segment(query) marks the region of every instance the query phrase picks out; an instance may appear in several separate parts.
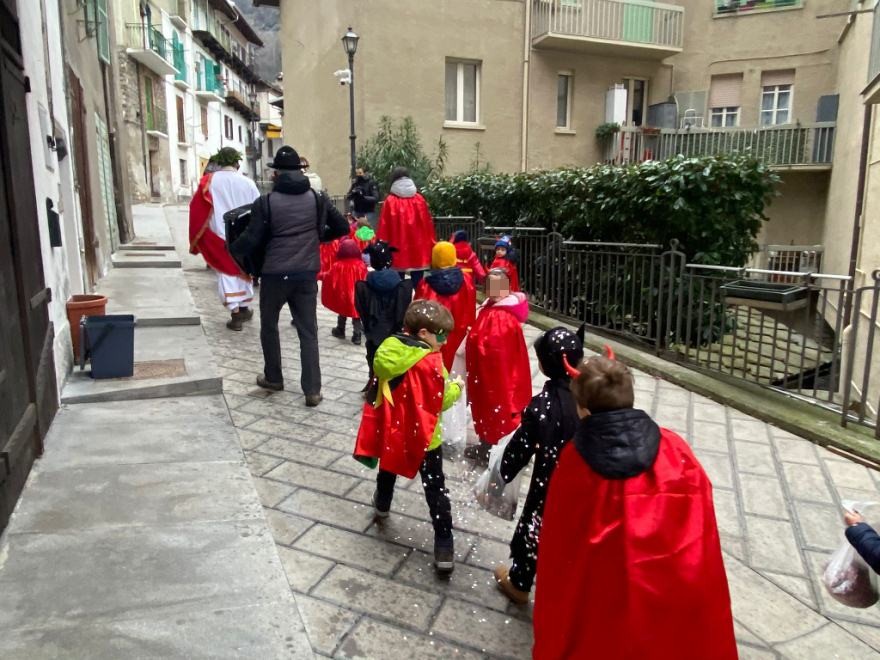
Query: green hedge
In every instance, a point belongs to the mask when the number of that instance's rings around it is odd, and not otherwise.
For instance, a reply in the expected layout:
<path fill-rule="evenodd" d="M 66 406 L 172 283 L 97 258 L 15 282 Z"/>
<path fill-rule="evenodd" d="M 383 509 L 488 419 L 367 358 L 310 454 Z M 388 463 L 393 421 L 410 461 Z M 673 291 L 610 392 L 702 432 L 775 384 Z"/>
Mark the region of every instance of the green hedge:
<path fill-rule="evenodd" d="M 599 165 L 589 168 L 571 168 L 510 174 L 475 173 L 432 180 L 423 191 L 435 215 L 471 215 L 481 217 L 487 225 L 542 226 L 578 240 L 667 244 L 677 238 L 691 261 L 738 266 L 744 264 L 757 247 L 756 238 L 766 217 L 765 212 L 780 178 L 754 157 L 739 155 L 698 158 L 677 157 L 630 166 Z"/>

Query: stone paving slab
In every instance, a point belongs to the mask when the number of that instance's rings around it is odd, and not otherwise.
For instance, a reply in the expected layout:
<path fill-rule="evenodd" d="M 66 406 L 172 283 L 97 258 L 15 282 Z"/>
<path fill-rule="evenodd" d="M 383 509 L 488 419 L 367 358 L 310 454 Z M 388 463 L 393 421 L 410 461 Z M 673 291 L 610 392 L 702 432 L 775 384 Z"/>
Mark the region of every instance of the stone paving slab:
<path fill-rule="evenodd" d="M 397 657 L 402 639 L 422 657 L 433 657 L 431 648 L 448 655 L 529 658 L 531 643 L 530 609 L 507 605 L 494 594 L 489 569 L 507 559 L 507 546 L 514 524 L 491 517 L 474 504 L 469 490 L 480 472 L 453 451 L 446 452 L 444 462 L 456 529 L 457 572 L 449 583 L 438 582 L 429 566 L 433 534 L 418 480 L 399 480 L 391 517 L 381 525 L 372 523 L 369 502 L 376 476 L 349 458 L 359 421 L 359 391 L 367 377 L 362 348 L 329 336 L 336 317 L 319 307 L 319 330 L 324 386 L 334 391 L 333 402 L 312 411 L 303 407 L 298 390 L 298 348 L 295 334 L 282 312 L 281 332 L 284 371 L 291 390 L 282 397 L 262 396 L 251 383 L 263 366 L 256 322 L 232 338 L 222 325 L 226 317 L 213 298 L 211 274 L 193 270 L 186 274 L 219 365 L 241 373 L 227 374 L 223 388 L 271 518 L 279 547 L 290 546 L 284 566 L 294 573 L 293 588 L 301 604 L 315 651 L 338 657 Z M 823 563 L 844 536 L 839 501 L 846 493 L 880 499 L 875 473 L 798 437 L 650 375 L 636 371 L 636 405 L 649 411 L 662 425 L 678 430 L 691 444 L 713 482 L 742 658 L 815 657 L 809 649 L 842 649 L 825 657 L 877 657 L 880 649 L 880 620 L 874 609 L 866 612 L 843 608 L 826 596 L 820 580 Z M 350 488 L 305 483 L 303 478 L 277 471 L 286 459 L 324 473 L 325 480 L 356 484 Z M 395 569 L 375 550 L 378 541 L 403 550 L 406 559 Z M 381 609 L 390 600 L 409 606 L 391 617 Z M 527 326 L 526 339 L 531 344 L 539 331 Z M 535 388 L 542 382 L 532 355 Z M 436 608 L 427 619 L 421 610 L 430 603 Z M 357 556 L 360 539 L 367 558 Z"/>

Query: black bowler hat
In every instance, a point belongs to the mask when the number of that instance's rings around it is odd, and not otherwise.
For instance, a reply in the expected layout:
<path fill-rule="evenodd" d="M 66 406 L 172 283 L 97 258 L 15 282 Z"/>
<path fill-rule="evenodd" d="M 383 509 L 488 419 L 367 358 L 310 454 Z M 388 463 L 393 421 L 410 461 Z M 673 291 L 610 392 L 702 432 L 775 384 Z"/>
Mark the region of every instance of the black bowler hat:
<path fill-rule="evenodd" d="M 268 164 L 268 167 L 277 170 L 300 170 L 302 166 L 300 157 L 296 150 L 286 145 L 279 148 L 276 153 L 274 160 Z"/>

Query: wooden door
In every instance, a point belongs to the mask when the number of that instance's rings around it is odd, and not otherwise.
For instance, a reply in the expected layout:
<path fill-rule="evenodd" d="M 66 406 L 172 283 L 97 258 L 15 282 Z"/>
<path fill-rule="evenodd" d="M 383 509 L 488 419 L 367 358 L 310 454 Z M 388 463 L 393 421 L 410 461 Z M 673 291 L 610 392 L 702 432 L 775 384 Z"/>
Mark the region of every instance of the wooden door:
<path fill-rule="evenodd" d="M 27 83 L 22 70 L 17 14 L 14 1 L 0 0 L 0 23 L 4 28 L 0 33 L 0 290 L 3 294 L 0 298 L 0 532 L 5 527 L 35 459 L 43 450 L 42 442 L 57 409 L 53 347 L 54 334 L 48 313 L 50 294 L 44 283 L 25 96 Z"/>
<path fill-rule="evenodd" d="M 90 175 L 92 171 L 87 146 L 86 112 L 83 88 L 77 76 L 68 67 L 67 77 L 70 96 L 75 185 L 79 196 L 82 222 L 82 232 L 87 282 L 90 287 L 94 287 L 100 275 L 99 261 L 97 253 L 98 243 L 94 220 L 94 208 Z"/>

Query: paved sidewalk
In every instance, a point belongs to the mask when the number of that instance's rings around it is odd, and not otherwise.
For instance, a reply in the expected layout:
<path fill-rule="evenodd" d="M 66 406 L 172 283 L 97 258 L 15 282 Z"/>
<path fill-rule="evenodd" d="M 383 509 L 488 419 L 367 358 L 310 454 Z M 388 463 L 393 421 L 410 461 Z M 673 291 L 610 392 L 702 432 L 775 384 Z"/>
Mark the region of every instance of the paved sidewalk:
<path fill-rule="evenodd" d="M 431 566 L 432 533 L 419 481 L 400 481 L 390 521 L 380 528 L 372 521 L 369 503 L 376 475 L 350 458 L 360 413 L 360 390 L 367 377 L 363 349 L 329 336 L 336 317 L 320 308 L 319 323 L 325 401 L 316 409 L 306 409 L 298 389 L 298 348 L 294 331 L 282 313 L 282 348 L 287 391 L 267 396 L 253 385 L 262 365 L 256 320 L 238 334 L 225 330 L 226 315 L 216 299 L 213 275 L 202 268 L 189 268 L 187 277 L 224 379 L 224 392 L 313 647 L 319 655 L 356 658 L 530 657 L 531 639 L 530 607 L 513 607 L 494 587 L 490 568 L 507 558 L 507 545 L 514 526 L 482 512 L 468 494 L 478 474 L 454 454 L 444 461 L 453 503 L 458 564 L 450 582 L 437 580 Z M 842 539 L 840 499 L 879 500 L 878 474 L 802 439 L 646 374 L 636 373 L 637 405 L 657 416 L 657 420 L 688 438 L 712 480 L 742 658 L 870 658 L 880 656 L 880 616 L 877 609 L 855 610 L 837 605 L 827 596 L 819 580 L 824 560 Z M 539 332 L 528 327 L 527 340 L 531 342 Z M 542 383 L 533 361 L 536 389 Z"/>

